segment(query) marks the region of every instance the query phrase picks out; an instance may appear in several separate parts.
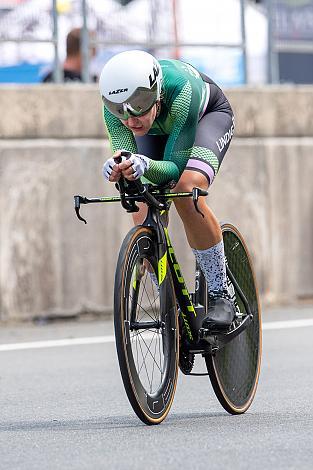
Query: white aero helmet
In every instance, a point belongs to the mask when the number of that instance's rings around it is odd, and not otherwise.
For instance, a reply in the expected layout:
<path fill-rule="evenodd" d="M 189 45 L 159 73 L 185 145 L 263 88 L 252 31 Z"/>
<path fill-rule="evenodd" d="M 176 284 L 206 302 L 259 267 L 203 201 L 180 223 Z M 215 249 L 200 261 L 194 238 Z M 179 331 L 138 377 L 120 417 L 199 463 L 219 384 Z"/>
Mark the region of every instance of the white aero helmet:
<path fill-rule="evenodd" d="M 104 66 L 101 73 L 99 83 L 100 91 L 104 105 L 111 113 L 120 119 L 126 120 L 131 116 L 140 116 L 148 112 L 160 97 L 162 80 L 162 71 L 159 62 L 150 54 L 146 52 L 138 50 L 133 50 L 120 53 L 112 57 Z"/>

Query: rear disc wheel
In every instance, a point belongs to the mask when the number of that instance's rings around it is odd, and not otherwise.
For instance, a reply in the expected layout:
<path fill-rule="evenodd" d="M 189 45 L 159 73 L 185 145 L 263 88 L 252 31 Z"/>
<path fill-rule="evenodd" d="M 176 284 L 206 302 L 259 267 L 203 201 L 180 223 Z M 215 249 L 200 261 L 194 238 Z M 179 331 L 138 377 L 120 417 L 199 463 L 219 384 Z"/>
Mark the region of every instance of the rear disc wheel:
<path fill-rule="evenodd" d="M 240 414 L 245 412 L 251 404 L 256 392 L 260 370 L 262 343 L 261 311 L 255 277 L 251 260 L 248 250 L 243 238 L 237 229 L 232 224 L 223 224 L 222 229 L 226 260 L 231 271 L 244 294 L 248 302 L 250 310 L 253 315 L 253 320 L 247 328 L 215 354 L 206 356 L 206 363 L 213 388 L 218 399 L 225 410 L 232 414 Z M 235 303 L 237 307 L 244 315 L 248 314 L 238 293 L 235 288 Z M 238 326 L 239 320 L 235 320 Z"/>

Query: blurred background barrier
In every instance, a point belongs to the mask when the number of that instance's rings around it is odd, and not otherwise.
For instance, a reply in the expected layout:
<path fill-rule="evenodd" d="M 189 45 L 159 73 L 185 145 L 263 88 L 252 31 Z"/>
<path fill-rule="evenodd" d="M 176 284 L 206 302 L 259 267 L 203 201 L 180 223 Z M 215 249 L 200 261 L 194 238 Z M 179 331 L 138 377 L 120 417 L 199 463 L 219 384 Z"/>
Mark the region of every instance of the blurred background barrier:
<path fill-rule="evenodd" d="M 73 198 L 75 194 L 94 196 L 115 194 L 114 186 L 104 183 L 101 172 L 103 162 L 110 154 L 101 115 L 101 102 L 96 85 L 70 85 L 22 86 L 1 86 L 0 91 L 0 107 L 2 114 L 0 125 L 0 319 L 28 319 L 43 315 L 74 315 L 87 312 L 111 313 L 114 275 L 119 246 L 126 232 L 131 226 L 131 217 L 122 210 L 118 203 L 83 207 L 81 212 L 87 217 L 88 225 L 79 222 L 74 213 Z M 236 135 L 209 195 L 209 202 L 220 219 L 235 222 L 245 237 L 252 253 L 263 303 L 280 304 L 313 299 L 313 188 L 312 184 L 313 164 L 313 88 L 308 86 L 285 86 L 232 89 L 225 90 L 234 108 L 236 119 Z M 172 210 L 171 233 L 183 271 L 191 288 L 194 259 L 187 245 L 182 225 Z"/>
<path fill-rule="evenodd" d="M 11 0 L 0 0 L 0 83 L 39 83 L 47 73 L 52 72 L 54 81 L 61 82 L 65 79 L 62 72 L 63 62 L 66 57 L 66 36 L 74 28 L 81 28 L 81 60 L 80 75 L 83 82 L 93 81 L 99 74 L 104 63 L 118 51 L 137 48 L 147 50 L 160 58 L 178 58 L 191 63 L 213 78 L 222 86 L 235 86 L 245 84 L 284 83 L 313 84 L 313 0 L 220 0 L 216 2 L 204 0 Z"/>
<path fill-rule="evenodd" d="M 76 84 L 57 85 L 49 84 L 40 87 L 31 85 L 17 86 L 8 86 L 2 85 L 0 89 L 0 107 L 2 114 L 6 118 L 0 120 L 0 138 L 28 138 L 102 138 L 104 134 L 101 101 L 97 85 L 91 84 L 86 85 Z M 241 137 L 292 137 L 313 136 L 313 86 L 274 85 L 276 86 L 247 86 L 239 88 L 228 88 L 224 90 L 236 112 L 236 136 Z"/>

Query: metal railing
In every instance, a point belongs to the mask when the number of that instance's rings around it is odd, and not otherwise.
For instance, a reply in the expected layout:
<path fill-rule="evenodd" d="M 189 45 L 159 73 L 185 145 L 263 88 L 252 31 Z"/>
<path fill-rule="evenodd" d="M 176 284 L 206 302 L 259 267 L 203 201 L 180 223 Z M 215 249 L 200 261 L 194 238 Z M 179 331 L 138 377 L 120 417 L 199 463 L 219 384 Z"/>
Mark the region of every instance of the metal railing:
<path fill-rule="evenodd" d="M 200 42 L 195 43 L 179 41 L 178 36 L 176 31 L 172 40 L 158 41 L 151 40 L 145 41 L 127 40 L 126 42 L 115 38 L 110 38 L 103 40 L 100 38 L 90 38 L 88 30 L 88 17 L 90 8 L 87 0 L 80 0 L 80 9 L 82 24 L 82 34 L 81 38 L 82 56 L 82 80 L 87 83 L 90 81 L 89 70 L 89 50 L 93 47 L 106 47 L 119 46 L 132 47 L 132 46 L 145 48 L 149 50 L 160 49 L 171 49 L 174 51 L 173 55 L 175 56 L 180 48 L 190 47 L 191 48 L 199 47 L 222 48 L 235 48 L 241 51 L 243 59 L 243 82 L 247 83 L 247 61 L 246 46 L 245 23 L 245 16 L 246 0 L 240 0 L 240 21 L 241 37 L 239 42 L 234 44 L 226 43 Z M 59 24 L 57 5 L 57 0 L 51 0 L 52 30 L 52 37 L 42 39 L 22 37 L 23 38 L 11 37 L 0 37 L 0 43 L 6 42 L 19 43 L 50 43 L 54 48 L 53 78 L 56 83 L 62 82 L 63 78 L 62 69 L 60 61 L 59 36 Z M 174 29 L 178 27 L 175 18 L 179 0 L 171 0 L 168 4 L 172 9 L 172 13 L 174 21 Z M 148 0 L 151 4 L 151 10 L 155 9 L 155 2 L 160 0 Z"/>
<path fill-rule="evenodd" d="M 196 43 L 178 41 L 176 32 L 173 41 L 156 42 L 154 41 L 145 42 L 127 40 L 126 44 L 116 39 L 99 40 L 99 39 L 90 40 L 87 30 L 88 11 L 87 8 L 86 0 L 81 0 L 82 4 L 83 28 L 82 44 L 83 56 L 83 71 L 82 76 L 84 82 L 89 82 L 90 79 L 88 71 L 89 67 L 89 56 L 88 52 L 90 47 L 101 47 L 119 46 L 123 44 L 129 47 L 139 47 L 146 48 L 150 50 L 166 48 L 167 49 L 172 49 L 176 52 L 178 48 L 191 47 L 229 48 L 241 49 L 243 56 L 243 82 L 247 84 L 247 63 L 246 46 L 245 23 L 245 12 L 246 0 L 240 0 L 240 15 L 241 37 L 241 42 L 232 44 L 226 43 L 198 42 Z M 176 21 L 177 0 L 172 0 L 172 10 L 174 21 L 174 30 L 177 26 Z"/>
<path fill-rule="evenodd" d="M 181 41 L 177 18 L 177 11 L 181 0 L 147 0 L 147 4 L 150 8 L 150 14 L 149 25 L 144 25 L 148 31 L 146 40 L 136 40 L 131 36 L 123 33 L 123 28 L 119 26 L 118 34 L 109 34 L 104 37 L 100 27 L 100 32 L 96 30 L 96 36 L 90 36 L 88 31 L 90 16 L 95 13 L 90 0 L 76 0 L 76 9 L 81 20 L 82 28 L 82 80 L 86 83 L 90 81 L 89 69 L 90 63 L 89 50 L 94 47 L 105 49 L 116 47 L 137 47 L 144 48 L 150 51 L 159 50 L 171 50 L 173 58 L 179 58 L 179 51 L 185 48 L 212 48 L 217 49 L 224 48 L 241 50 L 242 60 L 242 69 L 243 83 L 247 83 L 247 58 L 245 16 L 248 0 L 240 0 L 240 29 L 241 33 L 240 40 L 236 43 L 197 42 Z M 313 15 L 313 0 L 301 1 L 292 3 L 288 0 L 264 0 L 263 4 L 268 23 L 267 81 L 272 84 L 281 82 L 280 59 L 284 53 L 297 54 L 313 54 L 313 32 L 310 22 Z M 2 28 L 0 36 L 0 44 L 7 43 L 14 43 L 18 44 L 29 43 L 37 44 L 44 43 L 50 44 L 54 49 L 53 74 L 54 81 L 58 83 L 62 81 L 63 77 L 60 56 L 60 42 L 59 15 L 57 7 L 57 0 L 51 0 L 51 34 L 49 38 L 31 38 L 28 34 L 21 37 L 10 36 L 10 26 Z M 173 33 L 164 39 L 155 34 L 157 25 L 164 22 L 164 15 L 171 18 L 173 25 Z M 99 20 L 99 25 L 102 21 L 102 30 L 111 27 L 105 21 L 105 16 Z M 159 24 L 152 15 L 159 15 Z M 294 33 L 288 21 L 297 29 Z M 27 7 L 27 1 L 19 5 Z M 125 11 L 125 7 L 121 7 L 121 11 Z M 280 18 L 284 15 L 284 21 Z"/>

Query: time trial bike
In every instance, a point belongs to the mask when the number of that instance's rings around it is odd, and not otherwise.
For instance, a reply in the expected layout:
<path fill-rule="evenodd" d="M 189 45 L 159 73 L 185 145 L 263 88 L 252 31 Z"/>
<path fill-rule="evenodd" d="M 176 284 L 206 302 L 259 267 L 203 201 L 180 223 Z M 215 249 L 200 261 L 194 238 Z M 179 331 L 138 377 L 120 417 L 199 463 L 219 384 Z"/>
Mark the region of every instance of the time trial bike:
<path fill-rule="evenodd" d="M 228 287 L 236 308 L 236 316 L 227 332 L 211 331 L 201 326 L 209 305 L 208 290 L 204 276 L 196 263 L 194 292 L 188 291 L 170 239 L 167 225 L 170 202 L 175 198 L 192 197 L 197 211 L 198 197 L 204 197 L 209 193 L 194 187 L 192 192 L 174 192 L 170 186 L 162 187 L 143 183 L 139 180 L 132 182 L 122 179 L 116 184 L 120 196 L 92 198 L 74 196 L 76 215 L 87 224 L 80 214 L 81 204 L 120 202 L 127 212 L 138 212 L 137 202 L 145 202 L 148 207 L 147 217 L 141 225 L 133 227 L 126 236 L 121 246 L 116 268 L 114 291 L 114 322 L 116 345 L 121 375 L 128 398 L 137 416 L 146 424 L 159 424 L 167 415 L 173 402 L 179 370 L 187 376 L 209 375 L 216 396 L 226 411 L 232 414 L 242 414 L 250 407 L 256 392 L 261 364 L 261 313 L 257 287 L 251 259 L 243 237 L 235 226 L 229 223 L 221 224 L 225 250 Z M 206 369 L 204 373 L 193 373 L 195 355 L 203 356 Z"/>

